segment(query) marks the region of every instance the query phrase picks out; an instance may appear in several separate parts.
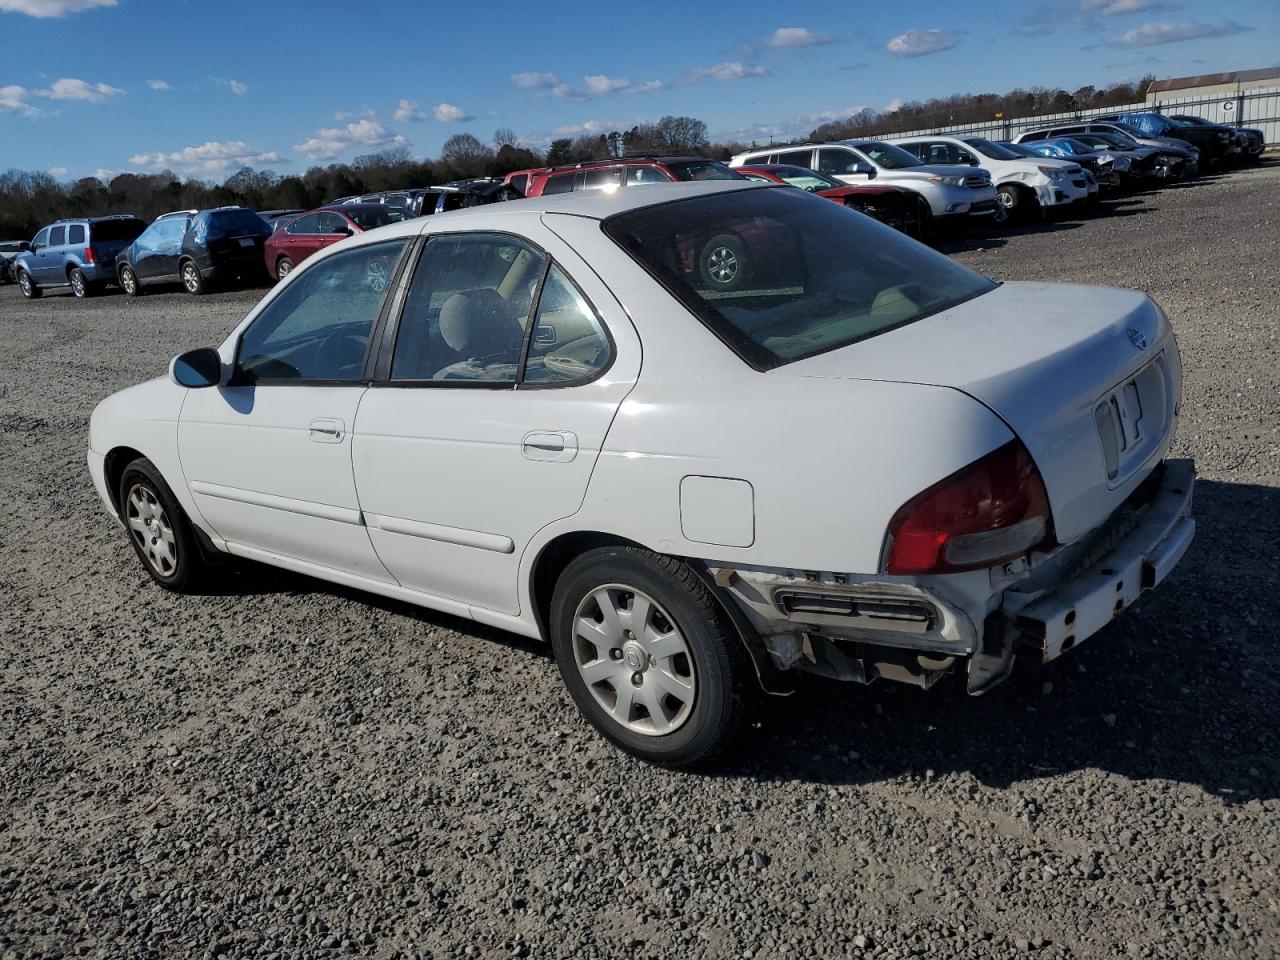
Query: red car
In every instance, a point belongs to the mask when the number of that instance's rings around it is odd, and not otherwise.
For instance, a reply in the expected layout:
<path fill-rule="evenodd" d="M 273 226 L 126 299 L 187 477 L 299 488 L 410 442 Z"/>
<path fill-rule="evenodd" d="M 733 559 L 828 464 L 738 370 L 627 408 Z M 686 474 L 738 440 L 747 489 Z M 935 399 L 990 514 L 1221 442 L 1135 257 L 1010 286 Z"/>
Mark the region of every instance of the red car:
<path fill-rule="evenodd" d="M 854 209 L 912 236 L 920 237 L 922 221 L 919 196 L 912 191 L 899 187 L 887 185 L 849 185 L 817 171 L 790 164 L 753 164 L 736 168 L 737 172 L 749 180 L 786 184 L 817 194 Z"/>
<path fill-rule="evenodd" d="M 517 171 L 505 176 L 505 182 L 521 190 L 526 198 L 589 189 L 613 189 L 629 186 L 682 181 L 687 182 L 714 179 L 738 180 L 743 178 L 722 162 L 701 157 L 685 156 L 665 157 L 631 157 Z"/>
<path fill-rule="evenodd" d="M 276 221 L 274 231 L 264 244 L 264 256 L 267 270 L 274 279 L 281 279 L 305 259 L 320 250 L 349 236 L 405 219 L 405 214 L 396 208 L 376 203 L 358 203 L 333 205 L 316 209 L 291 218 L 282 218 Z"/>

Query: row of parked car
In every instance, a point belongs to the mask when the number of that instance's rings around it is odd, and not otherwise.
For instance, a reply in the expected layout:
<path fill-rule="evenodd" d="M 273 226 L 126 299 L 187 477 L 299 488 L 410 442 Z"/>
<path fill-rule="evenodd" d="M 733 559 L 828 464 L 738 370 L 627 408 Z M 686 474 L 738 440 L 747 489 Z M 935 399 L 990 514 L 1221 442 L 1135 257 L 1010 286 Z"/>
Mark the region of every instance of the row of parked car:
<path fill-rule="evenodd" d="M 928 238 L 945 225 L 1018 221 L 1098 199 L 1099 193 L 1197 177 L 1203 167 L 1259 160 L 1265 145 L 1260 131 L 1216 125 L 1197 117 L 1141 113 L 1098 118 L 1022 132 L 1006 143 L 977 136 L 928 136 L 785 145 L 744 152 L 725 163 L 701 157 L 631 157 L 514 171 L 502 179 L 482 178 L 420 188 L 339 198 L 318 209 L 252 211 L 238 206 L 163 214 L 150 224 L 130 215 L 64 220 L 41 229 L 31 243 L 19 242 L 8 257 L 0 244 L 0 279 L 16 280 L 25 296 L 35 299 L 47 288 L 70 288 L 77 297 L 87 297 L 114 283 L 133 297 L 155 284 L 178 284 L 196 295 L 221 282 L 279 280 L 312 254 L 351 235 L 410 218 L 491 202 L 585 190 L 607 190 L 671 182 L 740 179 L 787 184 L 825 197 L 919 238 Z M 730 291 L 748 280 L 751 255 L 741 237 L 716 237 L 699 255 L 704 279 Z"/>

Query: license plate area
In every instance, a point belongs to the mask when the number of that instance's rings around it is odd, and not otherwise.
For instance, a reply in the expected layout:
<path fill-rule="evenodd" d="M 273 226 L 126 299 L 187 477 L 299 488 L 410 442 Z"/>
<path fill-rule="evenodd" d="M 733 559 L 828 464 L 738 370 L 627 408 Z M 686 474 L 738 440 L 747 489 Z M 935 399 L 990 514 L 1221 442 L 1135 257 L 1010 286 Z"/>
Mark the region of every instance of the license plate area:
<path fill-rule="evenodd" d="M 1170 427 L 1172 414 L 1172 386 L 1165 358 L 1162 352 L 1133 376 L 1112 388 L 1095 402 L 1093 414 L 1107 476 L 1108 486 L 1114 488 L 1129 479 L 1133 472 L 1144 465 L 1161 444 Z"/>
<path fill-rule="evenodd" d="M 243 238 L 239 238 L 238 242 L 241 247 L 253 247 L 255 244 L 254 238 L 244 237 Z"/>

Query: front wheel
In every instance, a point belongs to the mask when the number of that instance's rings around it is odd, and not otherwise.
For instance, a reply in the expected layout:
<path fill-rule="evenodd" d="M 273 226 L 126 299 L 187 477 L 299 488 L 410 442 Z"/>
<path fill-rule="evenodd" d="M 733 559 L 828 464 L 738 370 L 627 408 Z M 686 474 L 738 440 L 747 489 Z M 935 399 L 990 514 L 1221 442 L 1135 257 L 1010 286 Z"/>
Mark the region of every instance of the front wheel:
<path fill-rule="evenodd" d="M 205 581 L 211 568 L 200 552 L 191 523 L 169 487 L 153 464 L 144 457 L 131 461 L 122 474 L 118 494 L 121 516 L 136 554 L 151 578 L 163 588 L 177 592 L 189 592 Z"/>
<path fill-rule="evenodd" d="M 655 764 L 679 766 L 705 759 L 725 744 L 739 723 L 745 693 L 752 678 L 750 661 L 730 622 L 702 581 L 681 561 L 638 548 L 606 547 L 588 551 L 570 563 L 556 583 L 552 607 L 552 645 L 561 675 L 579 711 L 604 736 L 633 756 Z"/>
<path fill-rule="evenodd" d="M 997 190 L 996 221 L 1003 223 L 1014 223 L 1025 215 L 1025 207 L 1020 191 L 1015 187 L 1008 185 L 1002 185 Z"/>
<path fill-rule="evenodd" d="M 28 299 L 37 299 L 42 296 L 42 292 L 40 288 L 34 284 L 28 272 L 21 269 L 18 273 L 18 284 L 23 295 Z"/>
<path fill-rule="evenodd" d="M 193 295 L 201 295 L 206 292 L 206 283 L 194 261 L 185 261 L 180 268 L 180 278 L 183 286 L 187 292 Z"/>
<path fill-rule="evenodd" d="M 276 267 L 277 280 L 284 280 L 293 269 L 294 265 L 288 257 L 281 257 L 278 261 Z"/>

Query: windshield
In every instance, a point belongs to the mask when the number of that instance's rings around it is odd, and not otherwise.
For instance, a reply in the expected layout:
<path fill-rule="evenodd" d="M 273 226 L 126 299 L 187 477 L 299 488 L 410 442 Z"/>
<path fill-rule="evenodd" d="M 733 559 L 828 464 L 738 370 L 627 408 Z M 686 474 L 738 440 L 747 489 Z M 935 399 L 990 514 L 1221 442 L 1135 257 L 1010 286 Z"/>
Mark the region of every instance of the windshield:
<path fill-rule="evenodd" d="M 402 208 L 380 205 L 364 207 L 352 207 L 342 212 L 357 224 L 364 231 L 407 219 L 407 214 Z"/>
<path fill-rule="evenodd" d="M 885 169 L 899 169 L 924 165 L 921 160 L 905 150 L 894 145 L 878 141 L 870 141 L 853 144 L 854 148 L 864 154 L 876 165 Z"/>
<path fill-rule="evenodd" d="M 816 171 L 795 166 L 780 165 L 773 167 L 770 171 L 790 185 L 812 192 L 830 188 L 847 186 L 842 182 Z"/>
<path fill-rule="evenodd" d="M 1073 154 L 1089 153 L 1094 152 L 1094 147 L 1089 144 L 1073 138 L 1063 141 L 1068 147 Z"/>
<path fill-rule="evenodd" d="M 1121 141 L 1119 137 L 1112 137 L 1100 134 L 1085 134 L 1074 138 L 1092 148 L 1108 150 L 1119 150 L 1128 151 L 1133 149 L 1133 147 Z"/>
<path fill-rule="evenodd" d="M 684 161 L 670 162 L 665 164 L 679 181 L 731 180 L 744 179 L 722 162 L 709 160 Z"/>
<path fill-rule="evenodd" d="M 1019 156 L 1025 158 L 1034 158 L 1040 155 L 1032 150 L 1030 144 L 1003 143 L 1002 146 Z"/>
<path fill-rule="evenodd" d="M 1002 145 L 984 138 L 975 137 L 963 139 L 965 143 L 977 150 L 985 156 L 996 160 L 1009 160 L 1024 159 L 1021 155 Z"/>
<path fill-rule="evenodd" d="M 995 289 L 995 283 L 871 218 L 849 216 L 846 208 L 795 190 L 763 188 L 700 196 L 623 213 L 605 220 L 604 231 L 745 361 L 761 371 L 842 347 L 933 314 Z"/>

